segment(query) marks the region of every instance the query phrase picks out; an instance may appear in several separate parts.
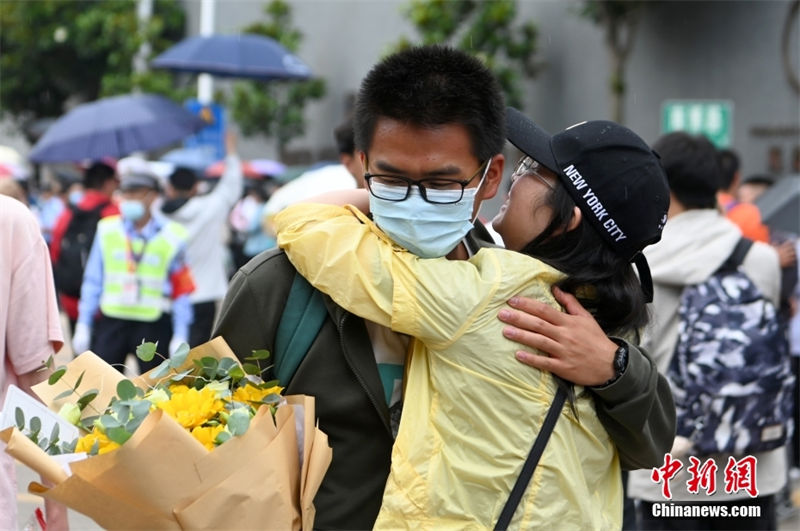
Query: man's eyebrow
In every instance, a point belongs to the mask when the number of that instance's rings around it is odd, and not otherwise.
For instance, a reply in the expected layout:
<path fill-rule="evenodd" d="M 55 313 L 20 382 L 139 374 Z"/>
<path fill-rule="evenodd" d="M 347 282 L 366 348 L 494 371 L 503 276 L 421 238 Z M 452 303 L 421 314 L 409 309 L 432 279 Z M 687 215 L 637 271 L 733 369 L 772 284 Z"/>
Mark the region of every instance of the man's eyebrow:
<path fill-rule="evenodd" d="M 456 166 L 450 165 L 445 165 L 445 166 L 426 172 L 421 176 L 424 178 L 457 176 L 460 176 L 463 174 L 462 170 Z M 379 160 L 375 162 L 375 168 L 382 173 L 394 174 L 399 175 L 406 176 L 409 172 L 394 166 L 388 162 Z"/>

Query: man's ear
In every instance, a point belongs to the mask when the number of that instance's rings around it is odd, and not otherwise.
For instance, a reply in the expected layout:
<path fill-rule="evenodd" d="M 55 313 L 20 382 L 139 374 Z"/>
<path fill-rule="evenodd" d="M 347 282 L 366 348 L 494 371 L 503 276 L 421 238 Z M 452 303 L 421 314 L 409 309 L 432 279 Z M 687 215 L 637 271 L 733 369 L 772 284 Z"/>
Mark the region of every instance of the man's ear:
<path fill-rule="evenodd" d="M 489 165 L 490 165 L 480 191 L 481 200 L 491 199 L 496 195 L 502 180 L 505 159 L 503 154 L 497 154 L 490 160 Z"/>
<path fill-rule="evenodd" d="M 573 215 L 568 227 L 566 231 L 571 231 L 578 227 L 582 219 L 582 212 L 579 207 L 575 206 L 573 209 Z"/>

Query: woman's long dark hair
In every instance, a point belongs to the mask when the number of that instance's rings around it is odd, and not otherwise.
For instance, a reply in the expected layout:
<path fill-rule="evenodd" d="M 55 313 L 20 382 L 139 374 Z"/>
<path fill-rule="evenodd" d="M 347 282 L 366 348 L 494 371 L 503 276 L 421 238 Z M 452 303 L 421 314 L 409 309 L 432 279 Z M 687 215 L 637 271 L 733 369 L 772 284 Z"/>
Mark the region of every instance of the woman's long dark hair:
<path fill-rule="evenodd" d="M 555 284 L 564 291 L 573 294 L 594 317 L 607 335 L 623 335 L 636 332 L 647 323 L 648 317 L 644 293 L 629 261 L 614 253 L 583 216 L 578 226 L 572 230 L 567 230 L 574 213 L 575 203 L 564 187 L 559 185 L 549 191 L 544 198 L 544 203 L 553 210 L 553 217 L 542 233 L 524 247 L 520 252 L 536 258 L 566 274 L 566 278 Z M 553 374 L 558 386 L 565 390 L 573 414 L 578 417 L 575 401 L 574 384 Z"/>
<path fill-rule="evenodd" d="M 563 186 L 557 186 L 545 195 L 545 203 L 553 209 L 553 217 L 543 232 L 520 251 L 537 258 L 566 274 L 566 278 L 556 285 L 564 291 L 573 294 L 594 317 L 607 335 L 624 335 L 636 331 L 647 323 L 648 318 L 645 299 L 640 283 L 629 261 L 615 253 L 605 242 L 584 216 L 576 229 L 567 231 L 576 205 Z"/>

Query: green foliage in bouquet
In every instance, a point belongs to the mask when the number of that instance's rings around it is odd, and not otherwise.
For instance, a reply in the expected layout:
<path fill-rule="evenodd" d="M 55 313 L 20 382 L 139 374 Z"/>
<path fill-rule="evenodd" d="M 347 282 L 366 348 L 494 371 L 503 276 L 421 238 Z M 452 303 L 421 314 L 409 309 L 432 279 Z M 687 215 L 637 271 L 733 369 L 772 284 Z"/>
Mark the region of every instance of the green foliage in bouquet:
<path fill-rule="evenodd" d="M 69 389 L 57 395 L 55 399 L 63 399 L 73 396 L 77 397 L 75 402 L 66 404 L 58 414 L 89 433 L 72 442 L 59 444 L 57 428 L 47 439 L 40 436 L 41 424 L 38 418 L 33 418 L 27 435 L 49 453 L 86 452 L 93 456 L 114 450 L 129 439 L 152 410 L 161 409 L 179 423 L 209 450 L 235 436 L 245 433 L 256 410 L 262 405 L 268 405 L 273 412 L 282 399 L 277 380 L 265 381 L 260 377 L 270 366 L 262 367 L 262 362 L 269 359 L 270 353 L 265 350 L 257 350 L 240 365 L 236 359 L 207 357 L 195 358 L 189 369 L 185 368 L 190 349 L 185 343 L 169 358 L 157 353 L 158 343 L 142 342 L 136 349 L 136 356 L 147 363 L 158 356 L 164 360 L 146 375 L 154 384 L 145 388 L 136 385 L 129 379 L 120 380 L 116 388 L 116 394 L 104 411 L 97 411 L 91 403 L 98 395 L 98 389 L 79 390 L 86 372 L 80 373 L 75 382 L 69 385 Z M 64 366 L 55 369 L 49 380 L 50 386 L 62 379 L 67 372 Z M 17 426 L 24 426 L 24 415 L 18 410 Z M 98 414 L 85 416 L 82 412 L 88 407 Z"/>
<path fill-rule="evenodd" d="M 26 427 L 26 420 L 24 412 L 19 406 L 15 410 L 15 422 L 17 429 L 39 446 L 43 450 L 50 455 L 56 455 L 74 452 L 78 440 L 68 441 L 60 441 L 60 428 L 59 424 L 54 424 L 49 436 L 50 437 L 42 436 L 42 421 L 37 417 L 32 417 Z"/>

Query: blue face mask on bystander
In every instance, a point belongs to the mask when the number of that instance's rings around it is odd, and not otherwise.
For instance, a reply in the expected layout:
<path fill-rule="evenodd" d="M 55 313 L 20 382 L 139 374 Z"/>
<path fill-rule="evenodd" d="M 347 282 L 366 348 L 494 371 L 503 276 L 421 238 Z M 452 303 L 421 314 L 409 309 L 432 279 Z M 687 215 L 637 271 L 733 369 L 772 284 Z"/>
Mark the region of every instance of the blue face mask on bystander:
<path fill-rule="evenodd" d="M 137 221 L 143 217 L 145 213 L 145 207 L 142 201 L 136 200 L 122 200 L 119 205 L 120 215 L 126 220 L 133 222 Z"/>

